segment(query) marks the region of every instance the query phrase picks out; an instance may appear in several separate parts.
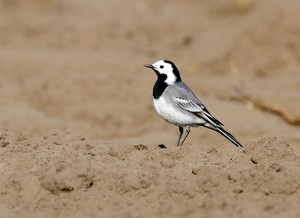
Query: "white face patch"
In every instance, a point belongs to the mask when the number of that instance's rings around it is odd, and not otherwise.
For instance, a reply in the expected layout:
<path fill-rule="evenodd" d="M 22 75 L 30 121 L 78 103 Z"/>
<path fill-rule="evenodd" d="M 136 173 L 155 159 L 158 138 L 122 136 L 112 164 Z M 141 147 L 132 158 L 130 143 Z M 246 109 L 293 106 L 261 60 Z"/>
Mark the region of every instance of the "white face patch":
<path fill-rule="evenodd" d="M 153 64 L 152 65 L 156 71 L 157 71 L 161 74 L 163 74 L 167 75 L 167 79 L 164 81 L 169 85 L 173 85 L 176 81 L 177 77 L 175 75 L 173 71 L 173 68 L 171 64 L 167 63 L 162 60 L 161 60 L 159 61 L 158 61 Z"/>

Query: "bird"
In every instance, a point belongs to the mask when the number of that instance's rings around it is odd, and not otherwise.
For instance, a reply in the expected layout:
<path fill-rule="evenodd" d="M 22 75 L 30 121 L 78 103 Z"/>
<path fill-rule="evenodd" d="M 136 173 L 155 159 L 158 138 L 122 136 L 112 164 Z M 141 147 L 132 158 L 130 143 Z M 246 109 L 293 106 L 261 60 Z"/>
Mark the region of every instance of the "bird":
<path fill-rule="evenodd" d="M 205 105 L 201 102 L 187 85 L 182 80 L 179 70 L 173 62 L 169 60 L 160 60 L 152 64 L 145 64 L 144 67 L 152 69 L 157 74 L 157 79 L 153 88 L 153 103 L 156 111 L 163 119 L 169 123 L 179 127 L 179 137 L 177 142 L 177 146 L 182 146 L 184 143 L 190 132 L 192 127 L 198 127 L 200 126 L 208 128 L 219 133 L 225 137 L 237 147 L 243 147 L 241 143 L 231 134 L 224 129 L 222 123 L 212 116 Z M 186 130 L 183 140 L 182 138 L 184 131 L 184 127 Z"/>

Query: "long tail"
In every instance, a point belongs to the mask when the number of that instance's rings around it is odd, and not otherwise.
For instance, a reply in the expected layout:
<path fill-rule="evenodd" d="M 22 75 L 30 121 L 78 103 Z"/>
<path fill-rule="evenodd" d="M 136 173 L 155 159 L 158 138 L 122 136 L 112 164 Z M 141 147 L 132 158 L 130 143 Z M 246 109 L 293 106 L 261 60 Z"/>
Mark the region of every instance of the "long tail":
<path fill-rule="evenodd" d="M 213 130 L 221 134 L 229 140 L 235 145 L 238 147 L 243 147 L 231 134 L 222 128 L 222 126 L 223 124 L 211 115 L 205 107 L 204 106 L 202 113 L 196 113 L 194 114 L 200 118 L 204 119 L 206 122 L 204 125 L 204 126 Z"/>
<path fill-rule="evenodd" d="M 233 136 L 228 132 L 221 127 L 216 127 L 216 129 L 213 129 L 216 131 L 221 134 L 229 140 L 235 145 L 238 147 L 244 147 L 233 137 L 235 136 Z"/>

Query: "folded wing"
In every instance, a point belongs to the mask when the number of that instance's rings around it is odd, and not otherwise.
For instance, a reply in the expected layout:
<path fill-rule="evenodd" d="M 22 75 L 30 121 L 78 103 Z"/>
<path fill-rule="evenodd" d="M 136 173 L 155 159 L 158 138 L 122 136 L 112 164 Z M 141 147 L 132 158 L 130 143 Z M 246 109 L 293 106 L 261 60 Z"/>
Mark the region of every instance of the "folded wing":
<path fill-rule="evenodd" d="M 175 98 L 177 105 L 183 109 L 195 114 L 197 116 L 204 119 L 212 125 L 211 127 L 213 128 L 217 127 L 221 127 L 223 124 L 211 115 L 207 109 L 204 105 L 198 102 L 195 102 L 191 100 L 187 99 L 179 98 Z"/>

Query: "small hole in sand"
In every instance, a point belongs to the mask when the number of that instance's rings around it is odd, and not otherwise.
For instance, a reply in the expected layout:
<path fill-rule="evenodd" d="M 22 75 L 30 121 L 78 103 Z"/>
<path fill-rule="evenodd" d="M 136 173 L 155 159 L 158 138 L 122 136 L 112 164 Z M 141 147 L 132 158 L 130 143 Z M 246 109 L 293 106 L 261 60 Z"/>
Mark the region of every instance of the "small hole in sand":
<path fill-rule="evenodd" d="M 166 149 L 166 146 L 163 144 L 159 144 L 159 146 L 158 144 L 159 148 L 164 149 Z"/>

